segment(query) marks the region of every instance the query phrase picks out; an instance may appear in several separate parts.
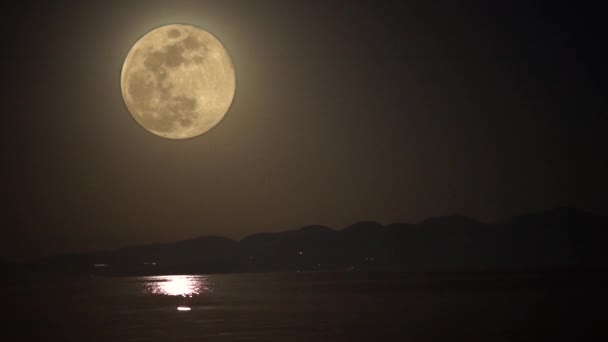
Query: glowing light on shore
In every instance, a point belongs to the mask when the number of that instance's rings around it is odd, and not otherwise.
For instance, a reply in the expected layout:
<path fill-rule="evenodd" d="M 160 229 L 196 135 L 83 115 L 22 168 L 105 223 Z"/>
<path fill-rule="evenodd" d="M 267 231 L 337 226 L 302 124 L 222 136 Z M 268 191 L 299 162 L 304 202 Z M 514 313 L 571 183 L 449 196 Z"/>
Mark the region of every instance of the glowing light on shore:
<path fill-rule="evenodd" d="M 180 306 L 176 308 L 178 309 L 176 310 L 181 311 L 190 311 L 191 309 L 190 307 Z"/>

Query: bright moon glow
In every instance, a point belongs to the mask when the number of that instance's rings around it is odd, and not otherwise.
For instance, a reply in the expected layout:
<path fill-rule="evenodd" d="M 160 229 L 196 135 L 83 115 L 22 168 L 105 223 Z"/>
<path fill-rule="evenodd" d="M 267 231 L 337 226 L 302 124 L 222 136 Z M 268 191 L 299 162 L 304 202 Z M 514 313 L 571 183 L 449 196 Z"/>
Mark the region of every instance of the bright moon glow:
<path fill-rule="evenodd" d="M 157 277 L 145 278 L 149 281 L 146 285 L 147 291 L 153 294 L 176 296 L 190 297 L 209 291 L 205 278 L 201 276 L 161 276 Z"/>
<path fill-rule="evenodd" d="M 157 28 L 147 33 L 133 45 L 124 62 L 121 74 L 121 88 L 124 101 L 130 113 L 141 126 L 159 136 L 172 139 L 184 139 L 198 136 L 210 130 L 222 120 L 232 104 L 236 88 L 236 80 L 234 67 L 227 51 L 219 40 L 207 31 L 190 25 L 173 24 Z"/>

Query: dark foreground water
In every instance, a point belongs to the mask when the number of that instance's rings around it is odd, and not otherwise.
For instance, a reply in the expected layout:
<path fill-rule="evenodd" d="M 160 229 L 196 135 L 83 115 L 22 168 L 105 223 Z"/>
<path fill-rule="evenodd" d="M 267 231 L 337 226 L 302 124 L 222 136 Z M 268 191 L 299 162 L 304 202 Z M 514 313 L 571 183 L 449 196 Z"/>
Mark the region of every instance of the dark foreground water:
<path fill-rule="evenodd" d="M 312 273 L 276 273 L 272 274 L 254 274 L 112 278 L 84 278 L 56 279 L 36 278 L 7 280 L 2 288 L 5 307 L 2 334 L 16 336 L 5 340 L 116 341 L 365 341 L 530 341 L 599 340 L 608 335 L 607 276 L 600 273 L 552 274 L 452 274 Z"/>

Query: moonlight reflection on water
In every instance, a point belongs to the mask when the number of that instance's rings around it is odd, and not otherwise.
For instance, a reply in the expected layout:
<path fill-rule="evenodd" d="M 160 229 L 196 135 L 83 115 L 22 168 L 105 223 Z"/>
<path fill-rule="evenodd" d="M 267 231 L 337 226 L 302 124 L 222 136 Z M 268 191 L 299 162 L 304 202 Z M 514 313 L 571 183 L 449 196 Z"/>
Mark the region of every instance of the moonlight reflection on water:
<path fill-rule="evenodd" d="M 210 291 L 207 279 L 203 276 L 183 276 L 164 276 L 150 277 L 144 278 L 147 280 L 145 287 L 146 292 L 153 294 L 160 295 L 190 297 L 206 292 Z"/>

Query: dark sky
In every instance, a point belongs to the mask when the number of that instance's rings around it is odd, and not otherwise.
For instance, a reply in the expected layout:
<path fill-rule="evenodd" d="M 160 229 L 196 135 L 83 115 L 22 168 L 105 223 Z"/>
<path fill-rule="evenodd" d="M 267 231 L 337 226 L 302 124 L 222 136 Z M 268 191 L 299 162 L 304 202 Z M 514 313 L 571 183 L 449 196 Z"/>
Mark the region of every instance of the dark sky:
<path fill-rule="evenodd" d="M 169 2 L 77 1 L 44 3 L 10 2 L 1 5 L 3 126 L 2 159 L 2 224 L 0 257 L 18 259 L 57 253 L 117 247 L 132 244 L 176 240 L 209 234 L 240 238 L 255 232 L 292 229 L 309 224 L 323 224 L 341 228 L 356 221 L 415 222 L 430 216 L 458 213 L 497 223 L 511 215 L 558 206 L 576 206 L 607 215 L 608 174 L 606 145 L 606 64 L 604 13 L 580 0 L 567 6 L 552 2 L 370 1 L 368 1 L 360 5 L 352 1 L 173 1 Z M 223 123 L 197 139 L 170 141 L 148 133 L 130 117 L 120 93 L 120 68 L 132 44 L 151 28 L 170 23 L 185 23 L 202 27 L 217 36 L 230 52 L 237 71 L 237 96 Z"/>

